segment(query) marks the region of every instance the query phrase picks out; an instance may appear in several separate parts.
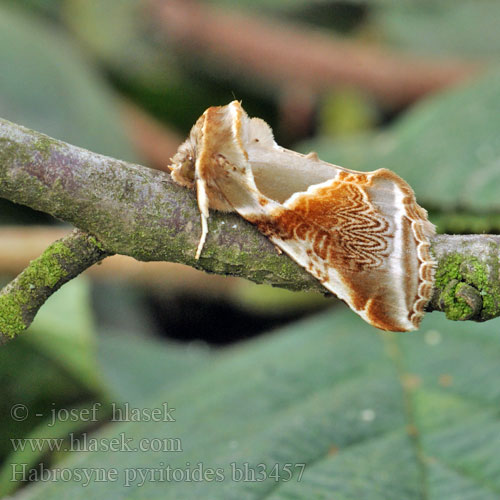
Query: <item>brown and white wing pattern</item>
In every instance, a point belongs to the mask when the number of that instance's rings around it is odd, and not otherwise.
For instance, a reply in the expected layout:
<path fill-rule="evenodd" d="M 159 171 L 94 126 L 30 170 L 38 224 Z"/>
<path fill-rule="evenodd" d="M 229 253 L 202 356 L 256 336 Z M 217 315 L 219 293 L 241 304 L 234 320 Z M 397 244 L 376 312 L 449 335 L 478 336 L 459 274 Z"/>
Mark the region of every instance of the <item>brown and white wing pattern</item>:
<path fill-rule="evenodd" d="M 173 160 L 172 177 L 180 184 L 197 190 L 203 230 L 197 255 L 201 252 L 207 229 L 208 208 L 237 212 L 252 223 L 277 246 L 318 279 L 330 291 L 343 300 L 364 319 L 378 328 L 393 331 L 408 331 L 417 329 L 432 292 L 434 263 L 429 250 L 434 228 L 428 221 L 426 212 L 416 202 L 412 189 L 400 177 L 385 168 L 371 172 L 357 172 L 319 161 L 315 156 L 306 156 L 281 148 L 273 141 L 271 129 L 263 121 L 249 118 L 236 101 L 226 106 L 209 108 L 199 120 Z"/>
<path fill-rule="evenodd" d="M 280 248 L 322 282 L 324 286 L 344 301 L 365 320 L 378 328 L 393 331 L 408 331 L 417 329 L 432 291 L 433 270 L 434 264 L 430 256 L 428 239 L 434 229 L 427 221 L 423 210 L 414 203 L 413 194 L 404 181 L 388 170 L 381 169 L 371 173 L 355 174 L 340 170 L 336 178 L 311 187 L 305 192 L 293 194 L 282 206 L 272 208 L 268 216 L 249 219 Z"/>

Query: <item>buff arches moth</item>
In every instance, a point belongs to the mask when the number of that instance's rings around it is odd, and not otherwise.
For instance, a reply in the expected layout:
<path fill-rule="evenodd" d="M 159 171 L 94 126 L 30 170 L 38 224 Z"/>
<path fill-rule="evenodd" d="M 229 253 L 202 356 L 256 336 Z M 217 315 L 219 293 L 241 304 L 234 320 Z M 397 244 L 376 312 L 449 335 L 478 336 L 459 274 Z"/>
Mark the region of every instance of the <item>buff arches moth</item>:
<path fill-rule="evenodd" d="M 279 248 L 320 281 L 324 287 L 344 301 L 367 322 L 380 329 L 392 331 L 408 331 L 417 329 L 431 297 L 435 264 L 430 252 L 430 240 L 436 230 L 427 218 L 427 212 L 417 204 L 412 188 L 392 171 L 383 168 L 370 172 L 358 172 L 321 161 L 315 153 L 305 155 L 280 147 L 274 140 L 271 128 L 260 118 L 249 118 L 239 102 L 234 101 L 225 106 L 208 108 L 194 125 L 187 140 L 180 146 L 170 165 L 172 179 L 182 186 L 195 190 L 201 216 L 202 232 L 196 256 L 200 256 L 208 230 L 209 209 L 234 212 L 253 224 Z"/>

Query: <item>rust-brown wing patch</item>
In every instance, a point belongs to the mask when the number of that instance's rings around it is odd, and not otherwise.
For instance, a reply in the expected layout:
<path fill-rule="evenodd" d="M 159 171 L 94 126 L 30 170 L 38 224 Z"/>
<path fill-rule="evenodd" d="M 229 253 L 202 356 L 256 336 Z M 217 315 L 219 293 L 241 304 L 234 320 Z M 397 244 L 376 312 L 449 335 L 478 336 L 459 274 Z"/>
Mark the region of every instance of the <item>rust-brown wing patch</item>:
<path fill-rule="evenodd" d="M 418 235 L 422 221 L 410 210 L 405 209 L 404 198 L 414 194 L 401 191 L 408 186 L 398 177 L 391 178 L 384 188 L 393 199 L 375 203 L 371 196 L 371 190 L 377 189 L 377 180 L 388 180 L 385 171 L 362 174 L 340 171 L 336 178 L 319 186 L 312 186 L 307 192 L 294 194 L 282 207 L 275 208 L 269 217 L 253 219 L 259 229 L 321 281 L 323 285 L 344 300 L 363 317 L 378 328 L 394 331 L 405 331 L 417 328 L 425 305 L 430 298 L 431 286 L 427 286 L 426 279 L 431 278 L 432 262 L 429 255 L 420 256 Z M 387 208 L 397 201 L 402 203 L 398 210 Z"/>

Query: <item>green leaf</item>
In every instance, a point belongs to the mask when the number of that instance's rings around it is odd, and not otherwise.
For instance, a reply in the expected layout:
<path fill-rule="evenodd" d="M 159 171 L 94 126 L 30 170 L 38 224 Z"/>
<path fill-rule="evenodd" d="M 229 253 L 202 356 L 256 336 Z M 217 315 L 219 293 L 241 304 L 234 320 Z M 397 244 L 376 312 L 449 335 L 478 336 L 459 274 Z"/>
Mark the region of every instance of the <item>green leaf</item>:
<path fill-rule="evenodd" d="M 7 344 L 0 349 L 0 377 L 2 381 L 2 397 L 0 401 L 0 412 L 2 416 L 2 425 L 0 429 L 0 456 L 14 453 L 18 457 L 8 439 L 21 438 L 33 432 L 33 437 L 46 437 L 78 429 L 82 422 L 72 421 L 57 427 L 47 427 L 50 412 L 68 406 L 77 407 L 81 401 L 98 398 L 103 388 L 99 377 L 92 317 L 89 301 L 89 287 L 83 276 L 71 281 L 50 297 L 37 315 L 33 323 L 25 333 Z M 40 450 L 27 450 L 19 456 L 30 462 L 41 456 Z M 10 474 L 10 465 L 5 463 L 0 475 Z M 20 418 L 16 418 L 11 412 L 20 405 Z M 10 491 L 11 483 L 0 487 L 2 492 Z"/>
<path fill-rule="evenodd" d="M 71 433 L 78 436 L 78 432 L 89 426 L 88 421 L 68 419 L 56 419 L 49 413 L 48 418 L 45 419 L 27 435 L 21 438 L 17 433 L 9 434 L 9 444 L 12 446 L 10 452 L 0 468 L 0 495 L 1 497 L 15 491 L 17 485 L 15 481 L 12 481 L 12 471 L 11 464 L 26 464 L 27 468 L 36 467 L 43 459 L 45 455 L 51 452 L 57 452 L 64 453 L 64 448 L 67 444 L 62 445 L 60 451 L 55 448 L 51 449 L 51 444 L 58 441 L 62 444 L 63 440 Z M 71 409 L 81 415 L 87 411 L 91 418 L 92 404 L 86 405 L 81 405 Z M 39 438 L 43 435 L 43 441 Z M 29 446 L 33 442 L 33 447 Z"/>
<path fill-rule="evenodd" d="M 244 99 L 246 95 L 235 88 L 233 82 L 225 85 L 220 79 L 220 71 L 213 75 L 213 64 L 208 63 L 206 68 L 202 69 L 203 64 L 199 57 L 179 56 L 165 38 L 152 19 L 147 3 L 133 0 L 66 0 L 62 14 L 64 21 L 69 29 L 87 51 L 90 57 L 94 58 L 112 74 L 114 82 L 125 95 L 157 118 L 188 133 L 193 124 L 207 107 L 219 104 L 225 104 L 234 97 L 234 93 Z M 209 69 L 210 78 L 202 74 Z"/>
<path fill-rule="evenodd" d="M 129 334 L 108 333 L 99 337 L 98 356 L 101 374 L 114 403 L 120 404 L 125 401 L 134 406 L 143 404 L 159 391 L 169 389 L 179 383 L 184 378 L 193 375 L 206 366 L 210 358 L 210 352 L 201 345 L 181 345 L 171 342 L 162 342 L 154 338 L 140 337 L 134 337 Z"/>
<path fill-rule="evenodd" d="M 151 33 L 151 25 L 150 12 L 145 6 L 135 0 L 108 0 L 104 2 L 97 0 L 66 0 L 62 14 L 68 27 L 92 55 L 104 63 L 116 73 L 123 73 L 129 78 L 136 80 L 141 80 L 158 89 L 162 88 L 178 77 L 173 58 L 168 49 L 160 44 Z"/>
<path fill-rule="evenodd" d="M 62 6 L 66 0 L 16 0 L 16 5 L 30 11 L 40 13 L 52 19 L 57 19 L 59 15 Z M 1 2 L 6 4 L 13 2 L 10 0 L 1 0 Z"/>
<path fill-rule="evenodd" d="M 51 296 L 40 310 L 32 324 L 23 336 L 23 340 L 30 343 L 47 356 L 55 360 L 85 386 L 92 390 L 100 390 L 102 385 L 98 372 L 96 340 L 90 301 L 89 284 L 85 278 L 81 277 L 72 280 Z"/>
<path fill-rule="evenodd" d="M 500 33 L 497 28 L 500 15 L 500 3 L 489 0 L 429 0 L 418 2 L 377 0 L 378 7 L 375 11 L 374 19 L 384 38 L 391 44 L 409 51 L 434 56 L 438 55 L 445 56 L 465 57 L 496 58 L 500 47 Z"/>
<path fill-rule="evenodd" d="M 192 376 L 155 394 L 142 408 L 159 408 L 164 404 L 173 409 L 174 421 L 115 423 L 97 438 L 127 436 L 136 447 L 140 439 L 165 438 L 177 439 L 183 451 L 153 452 L 108 452 L 82 453 L 58 466 L 76 468 L 117 468 L 117 476 L 112 482 L 91 482 L 85 489 L 77 482 L 45 482 L 31 488 L 24 498 L 107 498 L 118 495 L 126 499 L 211 498 L 298 498 L 381 499 L 385 500 L 495 498 L 500 494 L 500 419 L 497 407 L 500 394 L 500 346 L 498 340 L 498 320 L 483 324 L 453 323 L 438 314 L 426 316 L 421 331 L 414 334 L 379 333 L 346 309 L 330 312 L 230 350 Z M 238 481 L 238 470 L 272 471 L 277 463 L 281 479 Z M 186 470 L 219 468 L 223 481 L 186 481 Z M 290 463 L 294 478 L 287 482 L 283 467 Z M 182 471 L 167 480 L 165 467 Z M 305 464 L 304 476 L 298 482 L 300 469 L 294 464 Z M 136 476 L 140 469 L 147 477 Z"/>
<path fill-rule="evenodd" d="M 51 410 L 56 409 L 76 406 L 82 401 L 96 397 L 89 390 L 86 382 L 76 378 L 58 359 L 37 346 L 35 342 L 28 341 L 29 333 L 10 341 L 0 349 L 0 378 L 2 382 L 2 396 L 0 400 L 0 412 L 2 424 L 0 428 L 0 455 L 2 459 L 13 451 L 9 438 L 22 438 L 32 431 Z M 22 407 L 20 416 L 17 420 L 10 412 L 20 405 L 28 411 L 22 414 Z M 79 424 L 72 422 L 75 426 Z"/>
<path fill-rule="evenodd" d="M 471 211 L 491 212 L 500 211 L 500 198 L 497 193 L 500 179 L 500 73 L 498 69 L 475 81 L 425 99 L 415 106 L 393 126 L 382 133 L 335 141 L 325 138 L 311 141 L 301 146 L 302 150 L 316 150 L 321 158 L 346 167 L 365 171 L 385 167 L 401 175 L 415 190 L 419 202 L 428 207 L 448 211 L 459 209 Z"/>
<path fill-rule="evenodd" d="M 117 98 L 73 44 L 66 34 L 42 20 L 10 5 L 0 4 L 0 67 L 4 69 L 0 74 L 0 116 L 73 144 L 107 155 L 130 160 L 136 159 L 121 126 L 121 119 L 117 106 Z"/>

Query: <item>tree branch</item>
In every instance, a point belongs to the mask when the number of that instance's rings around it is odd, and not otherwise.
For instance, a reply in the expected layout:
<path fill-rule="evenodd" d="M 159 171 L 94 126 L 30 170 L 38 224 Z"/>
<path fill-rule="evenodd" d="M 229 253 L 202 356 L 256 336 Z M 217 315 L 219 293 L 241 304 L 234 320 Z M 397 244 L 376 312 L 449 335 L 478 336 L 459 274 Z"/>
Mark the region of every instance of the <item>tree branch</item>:
<path fill-rule="evenodd" d="M 12 281 L 0 291 L 0 344 L 4 343 L 23 331 L 30 325 L 39 309 L 49 297 L 63 285 L 89 267 L 109 255 L 102 247 L 95 238 L 79 230 L 74 230 L 73 232 L 50 245 L 38 258 L 30 262 L 27 268 L 23 271 Z"/>
<path fill-rule="evenodd" d="M 10 200 L 50 214 L 96 236 L 106 249 L 113 253 L 128 255 L 143 261 L 166 261 L 183 263 L 209 272 L 242 276 L 260 283 L 266 282 L 292 289 L 323 289 L 315 279 L 284 255 L 277 255 L 273 245 L 249 224 L 237 215 L 212 212 L 210 219 L 210 234 L 200 260 L 194 258 L 201 230 L 199 214 L 195 198 L 189 191 L 174 184 L 167 173 L 90 152 L 54 139 L 4 120 L 0 119 L 0 196 Z"/>
<path fill-rule="evenodd" d="M 278 255 L 272 244 L 251 225 L 235 214 L 211 213 L 208 238 L 200 260 L 193 259 L 200 234 L 199 213 L 193 193 L 174 184 L 168 174 L 87 151 L 0 119 L 0 196 L 59 218 L 96 237 L 100 244 L 101 256 L 114 253 L 132 256 L 138 260 L 179 262 L 209 272 L 243 277 L 259 283 L 267 283 L 294 290 L 326 291 L 319 282 L 285 255 Z M 444 311 L 450 319 L 471 319 L 483 321 L 500 315 L 500 285 L 498 271 L 500 251 L 500 236 L 479 235 L 461 236 L 442 235 L 433 239 L 432 248 L 438 262 L 435 290 L 429 309 Z M 79 251 L 75 254 L 75 267 L 79 272 L 92 263 L 92 259 L 85 261 Z M 0 318 L 4 318 L 5 310 L 1 309 Z M 11 293 L 9 287 L 2 295 Z"/>

